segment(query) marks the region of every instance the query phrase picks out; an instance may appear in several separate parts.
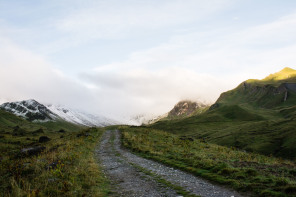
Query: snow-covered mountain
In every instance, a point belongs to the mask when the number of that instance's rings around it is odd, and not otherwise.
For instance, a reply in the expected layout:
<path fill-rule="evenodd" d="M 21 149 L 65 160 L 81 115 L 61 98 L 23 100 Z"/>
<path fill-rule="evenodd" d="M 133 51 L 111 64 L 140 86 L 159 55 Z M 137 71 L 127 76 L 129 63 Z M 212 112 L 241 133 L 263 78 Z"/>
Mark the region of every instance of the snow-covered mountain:
<path fill-rule="evenodd" d="M 95 115 L 86 113 L 81 111 L 67 108 L 63 106 L 55 105 L 47 105 L 47 108 L 51 111 L 56 114 L 64 120 L 68 122 L 70 122 L 76 124 L 88 126 L 105 126 L 117 124 L 119 123 L 115 121 L 102 116 Z"/>
<path fill-rule="evenodd" d="M 1 105 L 0 104 L 0 108 L 6 111 L 26 119 L 30 121 L 38 121 L 42 122 L 53 121 L 57 120 L 59 117 L 48 109 L 47 107 L 43 105 L 32 99 L 28 100 L 16 102 L 8 102 Z"/>
<path fill-rule="evenodd" d="M 0 104 L 0 108 L 4 110 L 26 119 L 30 121 L 39 122 L 55 121 L 62 120 L 76 124 L 86 126 L 106 126 L 110 125 L 119 124 L 117 122 L 102 116 L 90 114 L 76 110 L 65 107 L 52 105 L 44 105 L 32 99 L 28 100 L 16 102 L 8 102 L 1 105 Z"/>

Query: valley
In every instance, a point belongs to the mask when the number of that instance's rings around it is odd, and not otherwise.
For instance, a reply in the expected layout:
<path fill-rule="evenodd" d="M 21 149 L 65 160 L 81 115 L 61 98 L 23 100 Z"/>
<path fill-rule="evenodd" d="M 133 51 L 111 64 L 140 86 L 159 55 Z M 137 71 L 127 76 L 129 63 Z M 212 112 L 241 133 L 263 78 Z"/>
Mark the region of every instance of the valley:
<path fill-rule="evenodd" d="M 296 197 L 296 0 L 277 1 L 263 0 L 126 0 L 77 0 L 73 1 L 65 0 L 37 1 L 33 0 L 0 0 L 0 197 Z"/>
<path fill-rule="evenodd" d="M 143 120 L 142 126 L 124 125 L 111 119 L 51 104 L 45 105 L 33 100 L 5 103 L 0 106 L 0 196 L 200 196 L 204 197 L 251 196 L 291 197 L 296 195 L 296 149 L 295 145 L 296 141 L 296 94 L 295 90 L 296 78 L 296 71 L 287 67 L 279 72 L 260 80 L 248 80 L 243 82 L 234 89 L 223 93 L 214 104 L 210 105 L 195 101 L 186 100 L 178 102 L 171 111 L 148 120 L 142 116 L 137 116 L 135 120 Z"/>

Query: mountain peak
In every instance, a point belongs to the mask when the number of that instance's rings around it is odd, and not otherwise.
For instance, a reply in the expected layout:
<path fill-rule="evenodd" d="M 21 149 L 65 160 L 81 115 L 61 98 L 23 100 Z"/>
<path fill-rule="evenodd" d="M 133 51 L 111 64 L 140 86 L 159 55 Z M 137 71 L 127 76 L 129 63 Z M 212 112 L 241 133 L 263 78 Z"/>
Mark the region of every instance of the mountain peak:
<path fill-rule="evenodd" d="M 58 117 L 49 110 L 42 104 L 33 99 L 28 99 L 30 100 L 26 100 L 15 102 L 8 102 L 1 105 L 0 108 L 8 112 L 13 113 L 18 116 L 20 116 L 30 121 L 40 121 L 44 122 L 52 120 L 54 120 Z"/>
<path fill-rule="evenodd" d="M 293 69 L 288 67 L 286 67 L 280 71 L 273 74 L 271 74 L 262 80 L 265 81 L 275 81 L 288 79 L 294 77 L 296 77 L 296 70 Z"/>
<path fill-rule="evenodd" d="M 196 102 L 188 100 L 184 100 L 179 102 L 178 102 L 170 112 L 169 111 L 168 117 L 186 116 L 189 116 L 196 112 L 200 107 L 201 109 L 206 107 L 206 105 L 202 103 L 198 102 Z"/>
<path fill-rule="evenodd" d="M 38 103 L 36 100 L 32 99 L 27 99 L 29 100 L 25 100 L 22 102 L 33 103 Z"/>
<path fill-rule="evenodd" d="M 279 72 L 295 72 L 295 70 L 289 67 L 286 67 Z"/>

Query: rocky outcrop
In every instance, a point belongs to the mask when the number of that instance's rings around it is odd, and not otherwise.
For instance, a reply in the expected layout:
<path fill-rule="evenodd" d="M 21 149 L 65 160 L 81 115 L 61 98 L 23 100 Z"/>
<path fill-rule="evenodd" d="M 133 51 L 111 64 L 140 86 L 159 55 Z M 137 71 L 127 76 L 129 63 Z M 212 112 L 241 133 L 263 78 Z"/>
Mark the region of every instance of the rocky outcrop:
<path fill-rule="evenodd" d="M 185 100 L 187 101 L 181 101 L 175 105 L 173 109 L 168 113 L 168 117 L 170 118 L 179 117 L 184 117 L 189 116 L 195 113 L 198 109 L 202 109 L 206 107 L 207 105 L 201 103 Z"/>

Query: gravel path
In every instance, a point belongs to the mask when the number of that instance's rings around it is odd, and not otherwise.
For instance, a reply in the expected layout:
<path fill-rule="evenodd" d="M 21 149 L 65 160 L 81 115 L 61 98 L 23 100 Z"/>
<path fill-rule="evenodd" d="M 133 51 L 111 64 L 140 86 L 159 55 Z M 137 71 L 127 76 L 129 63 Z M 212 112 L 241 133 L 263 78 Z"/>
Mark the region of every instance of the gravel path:
<path fill-rule="evenodd" d="M 179 186 L 191 194 L 204 197 L 239 197 L 243 196 L 236 192 L 226 188 L 209 183 L 209 182 L 179 170 L 165 166 L 157 162 L 142 158 L 133 154 L 121 147 L 120 136 L 120 132 L 116 130 L 117 131 L 108 131 L 104 133 L 100 146 L 96 149 L 96 153 L 103 167 L 106 174 L 112 182 L 114 186 L 113 191 L 120 196 L 133 196 L 137 197 L 144 196 L 150 197 L 157 196 L 181 196 L 173 189 L 159 182 L 155 176 L 160 177 L 175 186 Z M 139 169 L 144 169 L 146 173 Z"/>

